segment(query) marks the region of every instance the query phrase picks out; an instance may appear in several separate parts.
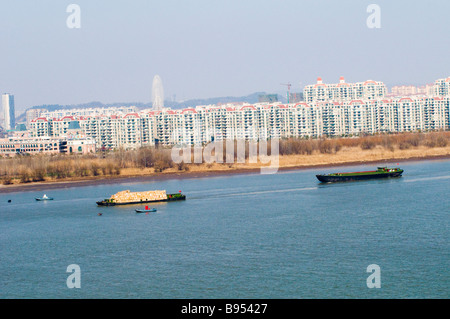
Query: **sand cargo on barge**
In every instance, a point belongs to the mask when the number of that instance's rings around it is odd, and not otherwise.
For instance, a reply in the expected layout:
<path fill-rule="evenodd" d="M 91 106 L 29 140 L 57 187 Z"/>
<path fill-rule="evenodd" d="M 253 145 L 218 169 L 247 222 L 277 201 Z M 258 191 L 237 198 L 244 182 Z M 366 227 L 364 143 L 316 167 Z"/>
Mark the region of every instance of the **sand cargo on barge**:
<path fill-rule="evenodd" d="M 159 202 L 163 202 L 185 200 L 186 196 L 180 192 L 172 194 L 166 194 L 166 190 L 159 190 L 139 192 L 130 192 L 129 190 L 125 190 L 117 193 L 113 195 L 109 198 L 101 201 L 95 202 L 100 206 L 111 206 L 120 205 L 137 204 Z"/>

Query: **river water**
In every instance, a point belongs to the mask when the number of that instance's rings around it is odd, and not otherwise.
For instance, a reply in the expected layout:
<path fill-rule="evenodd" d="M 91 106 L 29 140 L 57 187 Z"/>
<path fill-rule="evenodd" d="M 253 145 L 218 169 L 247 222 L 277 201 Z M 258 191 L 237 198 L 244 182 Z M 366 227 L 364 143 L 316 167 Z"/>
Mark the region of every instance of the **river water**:
<path fill-rule="evenodd" d="M 448 298 L 450 277 L 449 217 L 450 160 L 399 163 L 405 172 L 402 178 L 330 184 L 320 184 L 314 176 L 319 173 L 373 169 L 372 165 L 286 171 L 271 175 L 251 174 L 93 186 L 0 194 L 0 298 L 283 298 Z M 187 201 L 155 204 L 156 213 L 136 214 L 134 209 L 143 206 L 97 207 L 96 202 L 126 188 L 132 191 L 164 189 L 168 192 L 182 192 L 187 195 Z M 73 274 L 66 269 L 71 264 L 79 265 L 79 288 L 68 289 L 67 278 Z M 382 288 L 368 288 L 367 279 L 371 274 L 366 268 L 373 264 L 379 265 L 378 280 Z M 54 201 L 38 202 L 33 199 L 44 194 L 54 197 Z"/>

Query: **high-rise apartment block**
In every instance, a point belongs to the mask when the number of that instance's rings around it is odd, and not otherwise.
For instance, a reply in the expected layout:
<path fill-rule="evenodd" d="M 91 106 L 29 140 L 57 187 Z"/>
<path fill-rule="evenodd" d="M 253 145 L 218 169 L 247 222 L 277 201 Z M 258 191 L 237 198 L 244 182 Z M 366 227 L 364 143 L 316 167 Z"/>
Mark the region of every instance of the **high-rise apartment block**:
<path fill-rule="evenodd" d="M 322 78 L 319 77 L 316 84 L 305 86 L 303 95 L 305 102 L 309 103 L 316 102 L 333 101 L 340 102 L 358 99 L 363 99 L 372 100 L 384 98 L 386 94 L 386 87 L 383 82 L 369 80 L 364 82 L 352 83 L 346 83 L 344 77 L 340 77 L 339 83 L 329 84 L 323 83 Z"/>
<path fill-rule="evenodd" d="M 3 117 L 4 121 L 4 128 L 7 130 L 11 130 L 15 128 L 15 113 L 14 100 L 14 96 L 8 93 L 3 93 L 2 96 Z"/>
<path fill-rule="evenodd" d="M 48 110 L 46 109 L 30 109 L 26 111 L 26 127 L 29 128 L 30 128 L 30 124 L 33 119 L 40 117 L 43 113 L 48 112 Z"/>
<path fill-rule="evenodd" d="M 434 94 L 405 97 L 385 97 L 385 85 L 381 82 L 369 81 L 344 85 L 330 85 L 325 88 L 320 82 L 316 88 L 306 87 L 305 98 L 312 98 L 309 102 L 283 104 L 279 102 L 271 103 L 211 105 L 179 110 L 166 109 L 128 112 L 132 109 L 124 109 L 113 114 L 101 114 L 93 110 L 87 115 L 81 115 L 74 112 L 69 116 L 57 117 L 58 111 L 46 113 L 30 122 L 30 132 L 32 137 L 63 137 L 74 133 L 73 127 L 81 135 L 94 140 L 98 148 L 134 148 L 147 145 L 204 144 L 214 141 L 229 139 L 261 140 L 292 137 L 305 138 L 327 136 L 349 136 L 364 133 L 371 134 L 385 132 L 429 131 L 450 128 L 450 106 L 449 83 L 450 78 L 436 80 L 433 89 Z M 346 84 L 342 78 L 340 84 Z"/>
<path fill-rule="evenodd" d="M 450 94 L 450 77 L 443 79 L 439 79 L 435 81 L 434 90 L 433 94 L 437 96 L 449 96 Z"/>

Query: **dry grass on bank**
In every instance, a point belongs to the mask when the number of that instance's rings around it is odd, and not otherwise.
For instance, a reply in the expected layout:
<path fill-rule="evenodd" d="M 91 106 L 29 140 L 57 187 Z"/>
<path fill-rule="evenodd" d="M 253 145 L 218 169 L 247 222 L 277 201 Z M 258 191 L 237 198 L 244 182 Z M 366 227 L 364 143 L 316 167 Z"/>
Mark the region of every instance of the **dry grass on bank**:
<path fill-rule="evenodd" d="M 114 176 L 134 176 L 164 173 L 181 173 L 187 171 L 197 172 L 226 170 L 248 168 L 254 168 L 265 165 L 258 163 L 252 164 L 226 163 L 224 151 L 224 164 L 215 163 L 191 164 L 182 163 L 178 164 L 174 163 L 171 157 L 171 149 L 143 147 L 135 150 L 118 150 L 109 152 L 105 154 L 75 155 L 64 154 L 52 155 L 18 156 L 10 158 L 0 158 L 0 177 L 2 185 L 47 181 L 73 180 L 91 178 L 104 178 Z M 387 134 L 350 138 L 297 139 L 293 138 L 281 140 L 279 146 L 279 167 L 307 166 L 348 163 L 359 161 L 375 161 L 394 158 L 401 159 L 450 155 L 450 132 L 443 132 Z M 246 159 L 248 159 L 248 145 L 246 145 Z M 235 151 L 235 160 L 237 155 Z"/>

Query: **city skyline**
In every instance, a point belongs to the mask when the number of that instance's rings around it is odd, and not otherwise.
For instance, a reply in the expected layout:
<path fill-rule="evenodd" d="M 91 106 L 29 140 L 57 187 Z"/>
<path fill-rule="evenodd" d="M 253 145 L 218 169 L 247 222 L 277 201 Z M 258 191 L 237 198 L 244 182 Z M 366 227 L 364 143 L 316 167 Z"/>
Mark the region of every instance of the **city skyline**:
<path fill-rule="evenodd" d="M 165 109 L 161 110 L 149 109 L 139 111 L 135 108 L 85 109 L 63 110 L 44 112 L 30 122 L 29 136 L 36 138 L 47 137 L 63 137 L 70 133 L 70 127 L 74 122 L 79 130 L 78 135 L 95 139 L 98 148 L 116 149 L 120 147 L 129 148 L 160 144 L 165 145 L 187 144 L 202 145 L 215 141 L 240 139 L 257 141 L 276 138 L 318 138 L 324 136 L 350 136 L 354 135 L 401 132 L 430 131 L 449 128 L 449 93 L 450 77 L 436 80 L 429 95 L 388 97 L 384 83 L 371 81 L 356 83 L 347 83 L 343 77 L 338 84 L 325 84 L 319 77 L 316 84 L 309 86 L 303 102 L 286 104 L 265 102 L 254 104 L 239 103 L 233 104 L 200 106 L 178 110 Z M 7 147 L 4 152 L 11 152 Z"/>
<path fill-rule="evenodd" d="M 388 87 L 403 84 L 424 85 L 450 73 L 447 58 L 450 48 L 448 41 L 443 41 L 450 30 L 446 17 L 450 4 L 446 1 L 436 1 L 430 4 L 421 3 L 377 1 L 381 11 L 381 28 L 370 29 L 367 25 L 369 1 L 324 1 L 317 3 L 302 1 L 279 1 L 215 2 L 198 1 L 188 4 L 175 1 L 156 3 L 137 1 L 131 4 L 119 1 L 90 3 L 86 1 L 76 1 L 80 8 L 81 28 L 67 28 L 66 21 L 71 14 L 65 11 L 69 3 L 34 3 L 30 1 L 24 4 L 4 3 L 0 6 L 9 13 L 0 23 L 6 50 L 0 51 L 0 74 L 9 74 L 0 78 L 0 92 L 11 92 L 20 98 L 16 102 L 16 112 L 20 113 L 31 106 L 47 104 L 79 104 L 97 100 L 106 103 L 133 101 L 149 102 L 153 76 L 158 73 L 163 80 L 167 99 L 176 95 L 178 100 L 224 96 L 241 96 L 254 92 L 283 93 L 286 89 L 281 83 L 292 82 L 292 92 L 300 92 L 307 83 L 313 83 L 318 76 L 331 83 L 343 75 L 350 83 L 370 79 L 384 82 Z M 417 21 L 429 21 L 425 25 Z"/>
<path fill-rule="evenodd" d="M 179 109 L 195 107 L 201 105 L 217 104 L 213 102 L 209 103 L 209 101 L 231 98 L 241 98 L 244 100 L 239 100 L 227 102 L 218 102 L 222 104 L 238 102 L 253 104 L 253 102 L 247 102 L 245 99 L 259 93 L 269 93 L 267 92 L 255 92 L 248 95 L 239 97 L 235 96 L 222 96 L 206 98 L 196 98 L 186 101 L 175 101 L 173 96 L 161 99 L 161 95 L 164 95 L 164 90 L 162 85 L 162 81 L 159 75 L 155 75 L 152 80 L 151 95 L 151 101 L 146 103 L 125 101 L 120 102 L 104 103 L 100 101 L 89 101 L 77 104 L 53 104 L 49 103 L 41 105 L 33 105 L 19 111 L 15 114 L 15 118 L 22 117 L 26 115 L 25 113 L 34 110 L 41 110 L 35 107 L 44 107 L 49 106 L 53 107 L 58 105 L 65 109 L 75 109 L 80 107 L 85 108 L 109 108 L 134 106 L 140 105 L 139 109 L 146 108 L 154 108 L 155 96 L 157 96 L 156 100 L 158 107 L 154 110 L 160 110 L 164 108 L 164 102 L 178 103 L 199 101 L 204 103 L 199 103 L 189 106 L 174 107 Z M 371 79 L 366 79 L 360 83 L 369 81 L 383 83 L 384 89 L 387 96 L 429 95 L 430 88 L 435 85 L 435 80 L 428 83 L 415 85 L 411 84 L 405 84 L 389 86 L 382 81 L 374 81 Z M 337 85 L 338 81 L 325 81 L 319 76 L 315 82 L 307 83 L 297 92 L 290 92 L 291 95 L 300 93 L 307 94 L 309 89 L 319 82 L 328 85 Z M 286 92 L 279 92 L 274 94 L 282 99 L 286 97 Z M 3 119 L 4 111 L 2 110 L 0 117 L 0 123 Z M 339 82 L 345 81 L 343 76 L 339 76 Z M 88 106 L 93 104 L 101 104 L 98 106 Z M 448 78 L 448 76 L 443 76 L 443 78 Z M 2 93 L 5 94 L 13 95 L 9 93 Z M 169 109 L 173 106 L 167 106 Z M 284 102 L 280 100 L 279 102 Z"/>

